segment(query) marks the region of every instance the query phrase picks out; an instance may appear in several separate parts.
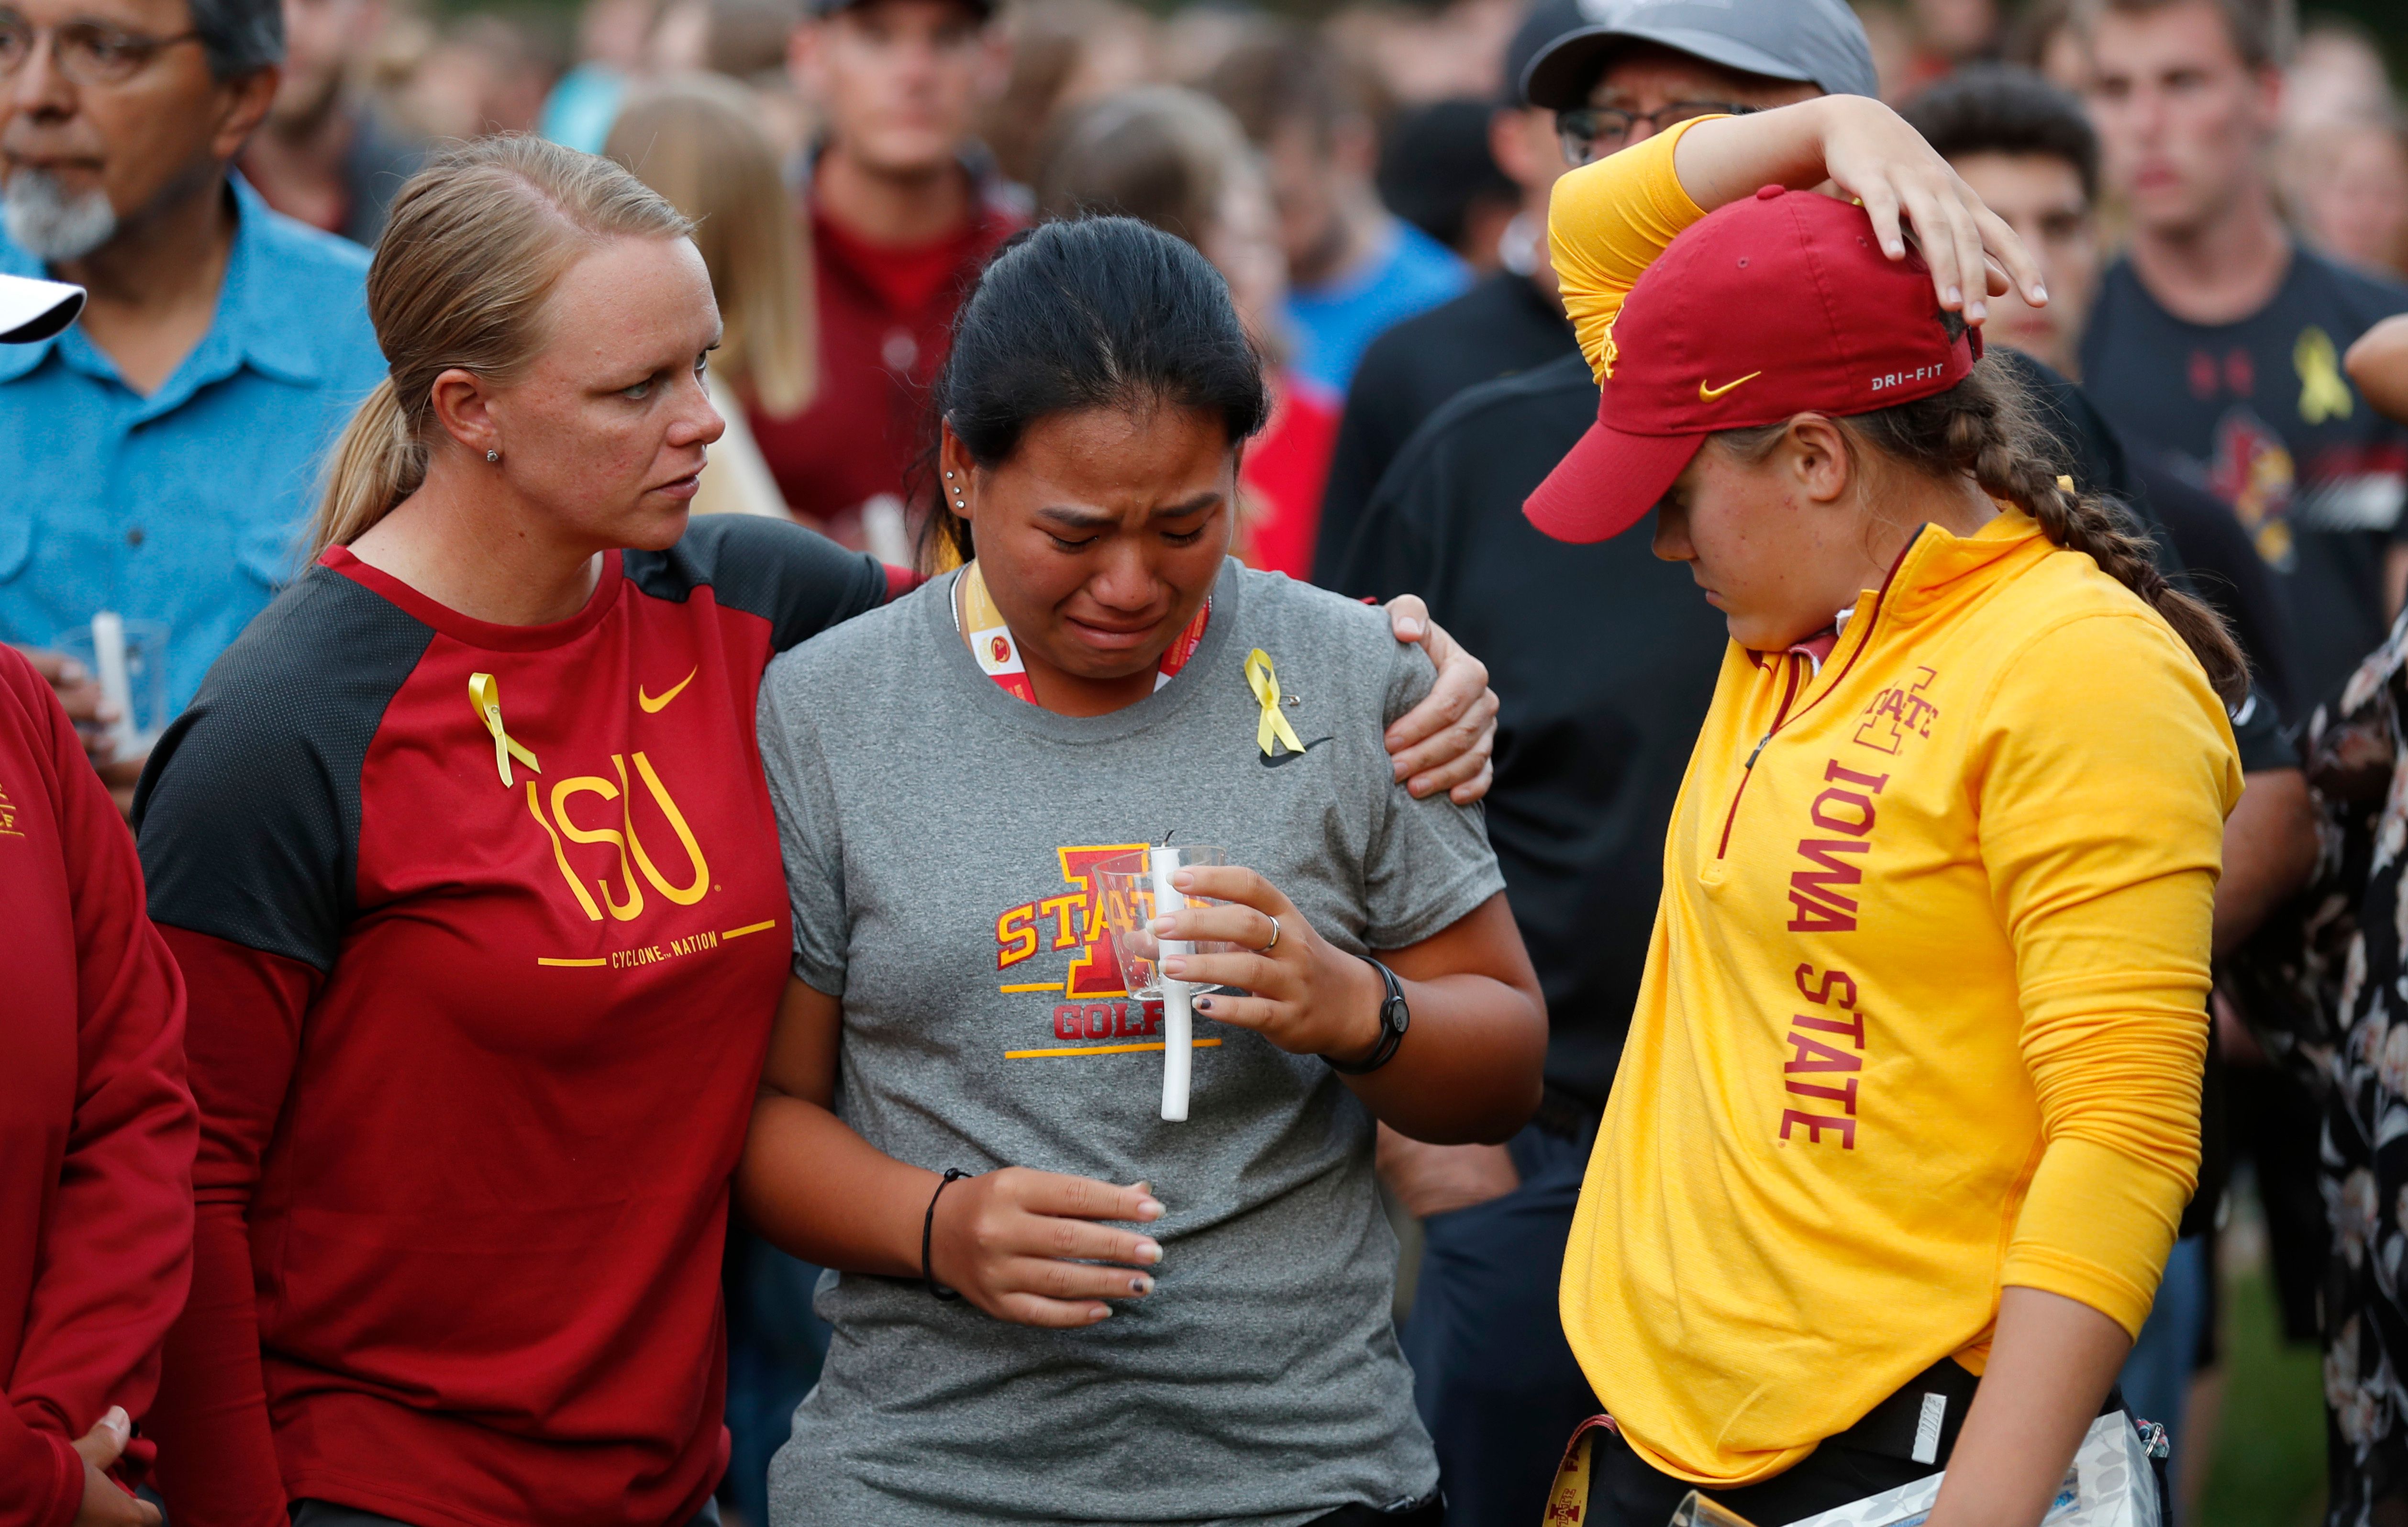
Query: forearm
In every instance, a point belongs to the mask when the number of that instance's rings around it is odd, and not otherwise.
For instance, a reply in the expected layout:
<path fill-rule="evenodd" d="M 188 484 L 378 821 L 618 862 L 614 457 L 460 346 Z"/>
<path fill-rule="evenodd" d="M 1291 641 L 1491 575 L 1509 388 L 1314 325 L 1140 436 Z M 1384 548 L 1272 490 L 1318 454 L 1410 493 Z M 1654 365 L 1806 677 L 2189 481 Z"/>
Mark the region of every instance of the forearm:
<path fill-rule="evenodd" d="M 756 1230 L 780 1249 L 814 1263 L 850 1272 L 916 1278 L 921 1273 L 921 1236 L 925 1210 L 941 1179 L 938 1173 L 906 1164 L 878 1150 L 826 1108 L 766 1087 L 756 1101 L 745 1151 L 734 1180 L 737 1203 Z"/>
<path fill-rule="evenodd" d="M 2347 352 L 2344 361 L 2349 377 L 2374 410 L 2395 420 L 2408 421 L 2408 313 L 2386 319 L 2367 331 Z"/>
<path fill-rule="evenodd" d="M 1412 1022 L 1392 1059 L 1373 1073 L 1342 1078 L 1378 1119 L 1410 1139 L 1442 1145 L 1503 1142 L 1526 1125 L 1541 1102 L 1546 1038 L 1543 1008 L 1534 995 L 1492 976 L 1456 972 L 1423 980 L 1401 979 Z M 1367 963 L 1368 989 L 1360 1003 L 1374 1030 L 1384 987 Z"/>
<path fill-rule="evenodd" d="M 1698 122 L 1677 143 L 1672 165 L 1684 190 L 1707 212 L 1742 199 L 1770 183 L 1802 190 L 1821 184 L 1829 176 L 1826 164 L 1826 130 L 1833 113 L 1823 98 L 1770 110 Z"/>
<path fill-rule="evenodd" d="M 2037 1527 L 2132 1344 L 2118 1321 L 2081 1303 L 2033 1288 L 2009 1287 L 2003 1290 L 1992 1349 L 1967 1421 L 1950 1457 L 1929 1527 Z"/>
<path fill-rule="evenodd" d="M 145 1428 L 158 1442 L 157 1483 L 179 1527 L 280 1527 L 286 1518 L 286 1500 L 264 1386 L 250 1244 L 240 1205 L 214 1201 L 201 1203 L 196 1219 L 192 1295 L 166 1341 L 160 1390 Z"/>
<path fill-rule="evenodd" d="M 2224 832 L 2223 870 L 2214 893 L 2213 945 L 2215 958 L 2224 958 L 2253 934 L 2274 909 L 2304 886 L 2315 868 L 2319 847 L 2314 808 L 2301 770 L 2283 769 L 2248 773 L 2242 798 L 2228 819 Z"/>

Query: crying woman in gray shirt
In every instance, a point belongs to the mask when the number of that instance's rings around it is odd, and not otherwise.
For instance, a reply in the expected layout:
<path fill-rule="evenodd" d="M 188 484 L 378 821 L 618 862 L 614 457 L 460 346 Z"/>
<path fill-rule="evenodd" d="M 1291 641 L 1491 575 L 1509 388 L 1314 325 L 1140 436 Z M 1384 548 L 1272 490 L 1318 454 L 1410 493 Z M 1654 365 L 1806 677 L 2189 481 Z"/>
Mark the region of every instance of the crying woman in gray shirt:
<path fill-rule="evenodd" d="M 1396 1246 L 1374 1196 L 1374 1121 L 1426 1142 L 1502 1142 L 1538 1105 L 1546 1018 L 1477 809 L 1398 784 L 1382 736 L 1432 687 L 1431 662 L 1378 612 L 1229 559 L 1240 452 L 1268 411 L 1261 367 L 1220 278 L 1189 245 L 1136 222 L 1111 217 L 1043 225 L 1001 252 L 967 301 L 937 396 L 948 573 L 777 660 L 765 681 L 757 721 L 792 895 L 796 952 L 738 1184 L 742 1205 L 767 1239 L 828 1269 L 816 1305 L 834 1329 L 825 1366 L 772 1471 L 773 1521 L 863 1527 L 908 1523 L 1436 1523 L 1437 1467 L 1390 1321 Z M 1196 905 L 1155 932 L 1235 951 L 1164 957 L 1163 973 L 1196 987 L 1191 1103 L 1184 1122 L 1160 1116 L 1165 1041 L 1155 1008 L 1127 991 L 1101 907 L 1099 863 L 1166 837 L 1226 849 L 1228 866 L 1181 870 Z"/>

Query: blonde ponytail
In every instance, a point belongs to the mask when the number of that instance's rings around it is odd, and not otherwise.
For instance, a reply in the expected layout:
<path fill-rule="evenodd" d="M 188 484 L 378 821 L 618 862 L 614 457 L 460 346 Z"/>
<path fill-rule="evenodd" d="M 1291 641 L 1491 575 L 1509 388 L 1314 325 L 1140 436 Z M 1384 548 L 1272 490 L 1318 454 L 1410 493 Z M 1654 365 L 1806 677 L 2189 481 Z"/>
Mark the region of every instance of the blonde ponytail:
<path fill-rule="evenodd" d="M 355 411 L 331 456 L 311 532 L 311 555 L 356 539 L 422 484 L 427 469 L 433 382 L 446 370 L 463 369 L 500 385 L 522 374 L 551 336 L 541 321 L 545 302 L 563 273 L 579 258 L 609 239 L 624 237 L 686 238 L 693 225 L 663 198 L 611 161 L 527 136 L 502 136 L 457 147 L 432 159 L 397 194 L 367 275 L 367 307 L 389 373 Z"/>
<path fill-rule="evenodd" d="M 417 487 L 424 476 L 424 453 L 399 404 L 391 380 L 380 382 L 356 410 L 329 458 L 323 492 L 310 526 L 310 553 L 313 557 L 330 545 L 350 543 Z"/>

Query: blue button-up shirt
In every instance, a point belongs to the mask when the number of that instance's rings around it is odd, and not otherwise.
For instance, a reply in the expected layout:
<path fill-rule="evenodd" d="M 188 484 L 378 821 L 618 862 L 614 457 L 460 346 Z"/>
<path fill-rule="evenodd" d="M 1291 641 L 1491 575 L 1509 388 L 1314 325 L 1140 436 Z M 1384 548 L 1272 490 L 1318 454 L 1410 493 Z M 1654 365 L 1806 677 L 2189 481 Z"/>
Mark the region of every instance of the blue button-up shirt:
<path fill-rule="evenodd" d="M 386 369 L 365 310 L 366 252 L 275 213 L 238 178 L 233 180 L 238 226 L 209 331 L 154 394 L 137 395 L 78 325 L 44 343 L 0 347 L 0 641 L 49 647 L 104 610 L 167 627 L 167 701 L 172 713 L 189 703 L 208 666 L 295 569 L 324 452 Z M 40 277 L 42 263 L 0 237 L 0 271 Z"/>

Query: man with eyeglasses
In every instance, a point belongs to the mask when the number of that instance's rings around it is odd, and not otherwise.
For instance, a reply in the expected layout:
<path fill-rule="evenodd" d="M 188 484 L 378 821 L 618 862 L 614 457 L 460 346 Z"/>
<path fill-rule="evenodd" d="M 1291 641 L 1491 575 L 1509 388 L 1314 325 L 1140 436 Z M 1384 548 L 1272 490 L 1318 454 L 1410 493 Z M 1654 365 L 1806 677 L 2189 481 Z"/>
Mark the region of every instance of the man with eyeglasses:
<path fill-rule="evenodd" d="M 1678 566 L 1655 561 L 1642 536 L 1576 547 L 1544 540 L 1523 519 L 1522 501 L 1596 419 L 1599 391 L 1579 353 L 1471 387 L 1436 410 L 1387 468 L 1345 555 L 1323 578 L 1349 595 L 1422 593 L 1440 619 L 1476 628 L 1503 701 L 1487 821 L 1518 923 L 1546 990 L 1552 1031 L 1540 1118 L 1506 1146 L 1429 1146 L 1383 1133 L 1382 1175 L 1426 1224 L 1426 1252 L 1403 1344 L 1416 1374 L 1417 1402 L 1439 1452 L 1451 1527 L 1524 1526 L 1542 1513 L 1562 1441 L 1598 1405 L 1561 1333 L 1555 1295 L 1572 1210 L 1639 986 L 1657 901 L 1664 830 L 1725 650 L 1721 621 Z M 1822 94 L 1877 94 L 1870 44 L 1841 0 L 1593 0 L 1580 22 L 1531 58 L 1521 83 L 1530 105 L 1551 110 L 1574 164 L 1637 141 L 1688 115 L 1777 106 Z"/>
<path fill-rule="evenodd" d="M 364 310 L 365 252 L 272 212 L 228 167 L 275 96 L 283 34 L 280 0 L 0 0 L 0 272 L 73 281 L 91 293 L 79 323 L 51 339 L 0 351 L 0 639 L 25 648 L 82 727 L 93 758 L 122 800 L 129 795 L 151 731 L 189 699 L 209 664 L 290 574 L 322 449 L 385 369 Z M 97 655 L 94 615 L 117 614 L 137 666 L 164 672 L 164 713 L 138 713 L 115 728 L 89 667 L 60 650 L 74 642 Z"/>

